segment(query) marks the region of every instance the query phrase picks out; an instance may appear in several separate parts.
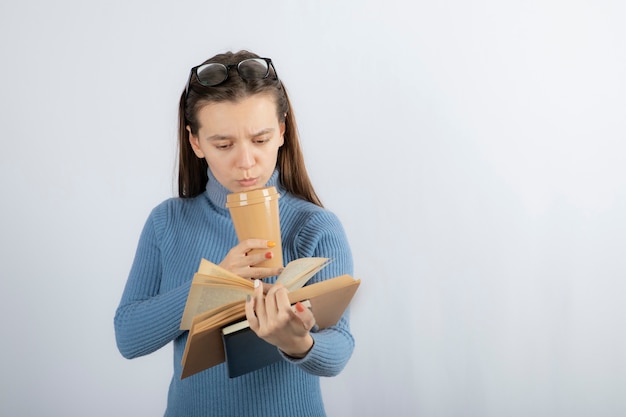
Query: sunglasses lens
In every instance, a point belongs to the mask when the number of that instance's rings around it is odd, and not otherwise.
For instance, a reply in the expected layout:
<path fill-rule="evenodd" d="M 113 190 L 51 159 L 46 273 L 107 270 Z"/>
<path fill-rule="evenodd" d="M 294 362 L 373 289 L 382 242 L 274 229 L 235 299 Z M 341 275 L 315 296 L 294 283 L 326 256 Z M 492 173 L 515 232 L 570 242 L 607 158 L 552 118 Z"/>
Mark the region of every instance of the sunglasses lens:
<path fill-rule="evenodd" d="M 241 61 L 238 65 L 238 71 L 241 77 L 246 80 L 261 79 L 267 77 L 269 70 L 268 64 L 265 60 L 261 59 L 252 58 Z"/>
<path fill-rule="evenodd" d="M 228 71 L 227 67 L 222 64 L 216 63 L 208 63 L 210 64 L 203 65 L 197 68 L 196 72 L 197 74 L 197 78 L 199 83 L 205 86 L 214 86 L 219 84 L 225 80 L 228 75 Z"/>

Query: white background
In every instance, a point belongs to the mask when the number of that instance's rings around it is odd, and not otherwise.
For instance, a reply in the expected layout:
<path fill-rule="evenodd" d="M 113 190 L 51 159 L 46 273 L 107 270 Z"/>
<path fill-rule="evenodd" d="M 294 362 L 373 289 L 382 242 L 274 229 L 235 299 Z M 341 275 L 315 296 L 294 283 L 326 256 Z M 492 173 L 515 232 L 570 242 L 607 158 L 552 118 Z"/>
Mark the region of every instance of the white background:
<path fill-rule="evenodd" d="M 172 365 L 171 348 L 128 362 L 116 350 L 112 321 L 145 219 L 153 206 L 175 193 L 176 105 L 190 68 L 220 51 L 246 49 L 272 58 L 292 97 L 310 173 L 323 202 L 342 219 L 352 245 L 357 275 L 364 282 L 353 304 L 352 329 L 358 343 L 352 360 L 340 376 L 322 381 L 329 416 L 617 416 L 626 414 L 625 253 L 626 245 L 626 8 L 623 1 L 532 0 L 364 1 L 55 1 L 4 1 L 0 7 L 0 189 L 2 193 L 0 271 L 0 416 L 155 416 L 163 413 Z"/>

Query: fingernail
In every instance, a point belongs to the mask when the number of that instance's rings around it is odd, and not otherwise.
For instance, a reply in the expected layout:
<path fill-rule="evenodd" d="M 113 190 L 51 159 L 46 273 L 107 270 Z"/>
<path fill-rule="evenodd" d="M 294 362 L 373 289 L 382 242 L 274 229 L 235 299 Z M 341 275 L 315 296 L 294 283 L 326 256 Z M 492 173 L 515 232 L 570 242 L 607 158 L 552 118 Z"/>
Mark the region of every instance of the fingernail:
<path fill-rule="evenodd" d="M 296 310 L 301 313 L 305 311 L 305 307 L 304 306 L 301 302 L 297 302 L 295 305 Z"/>
<path fill-rule="evenodd" d="M 256 279 L 254 281 L 254 288 L 258 288 L 260 285 L 260 280 Z"/>
<path fill-rule="evenodd" d="M 272 241 L 268 241 L 267 243 L 267 247 L 270 248 L 272 248 L 276 246 L 276 242 Z"/>
<path fill-rule="evenodd" d="M 271 259 L 273 258 L 273 254 L 272 252 L 268 252 L 265 254 L 265 258 L 267 259 Z"/>
<path fill-rule="evenodd" d="M 246 298 L 246 302 L 249 303 L 251 299 L 251 295 L 249 293 Z"/>

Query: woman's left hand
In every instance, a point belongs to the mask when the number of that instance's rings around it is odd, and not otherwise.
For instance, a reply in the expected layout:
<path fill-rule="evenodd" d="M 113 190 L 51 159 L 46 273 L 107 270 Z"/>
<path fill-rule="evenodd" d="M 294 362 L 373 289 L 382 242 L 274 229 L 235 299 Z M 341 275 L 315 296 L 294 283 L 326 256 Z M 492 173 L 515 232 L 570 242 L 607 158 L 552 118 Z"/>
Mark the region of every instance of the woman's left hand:
<path fill-rule="evenodd" d="M 245 307 L 247 319 L 253 331 L 260 337 L 269 343 L 276 346 L 287 355 L 296 358 L 302 358 L 309 352 L 314 342 L 309 330 L 315 326 L 315 318 L 312 312 L 298 303 L 294 311 L 290 305 L 287 288 L 279 284 L 273 285 L 264 296 L 262 284 L 256 280 L 254 294 L 246 303 Z"/>

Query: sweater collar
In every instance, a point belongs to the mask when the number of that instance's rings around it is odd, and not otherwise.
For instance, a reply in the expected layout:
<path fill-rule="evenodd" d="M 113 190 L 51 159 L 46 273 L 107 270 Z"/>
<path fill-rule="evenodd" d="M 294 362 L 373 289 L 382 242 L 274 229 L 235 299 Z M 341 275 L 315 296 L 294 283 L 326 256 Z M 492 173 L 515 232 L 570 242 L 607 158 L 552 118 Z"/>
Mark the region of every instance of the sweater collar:
<path fill-rule="evenodd" d="M 206 194 L 209 200 L 217 207 L 226 210 L 226 198 L 231 192 L 222 185 L 214 176 L 209 168 L 207 168 L 208 180 L 206 187 Z M 274 186 L 276 187 L 278 192 L 281 193 L 284 191 L 281 186 L 278 176 L 278 170 L 274 170 L 273 174 L 265 185 L 265 187 Z"/>

